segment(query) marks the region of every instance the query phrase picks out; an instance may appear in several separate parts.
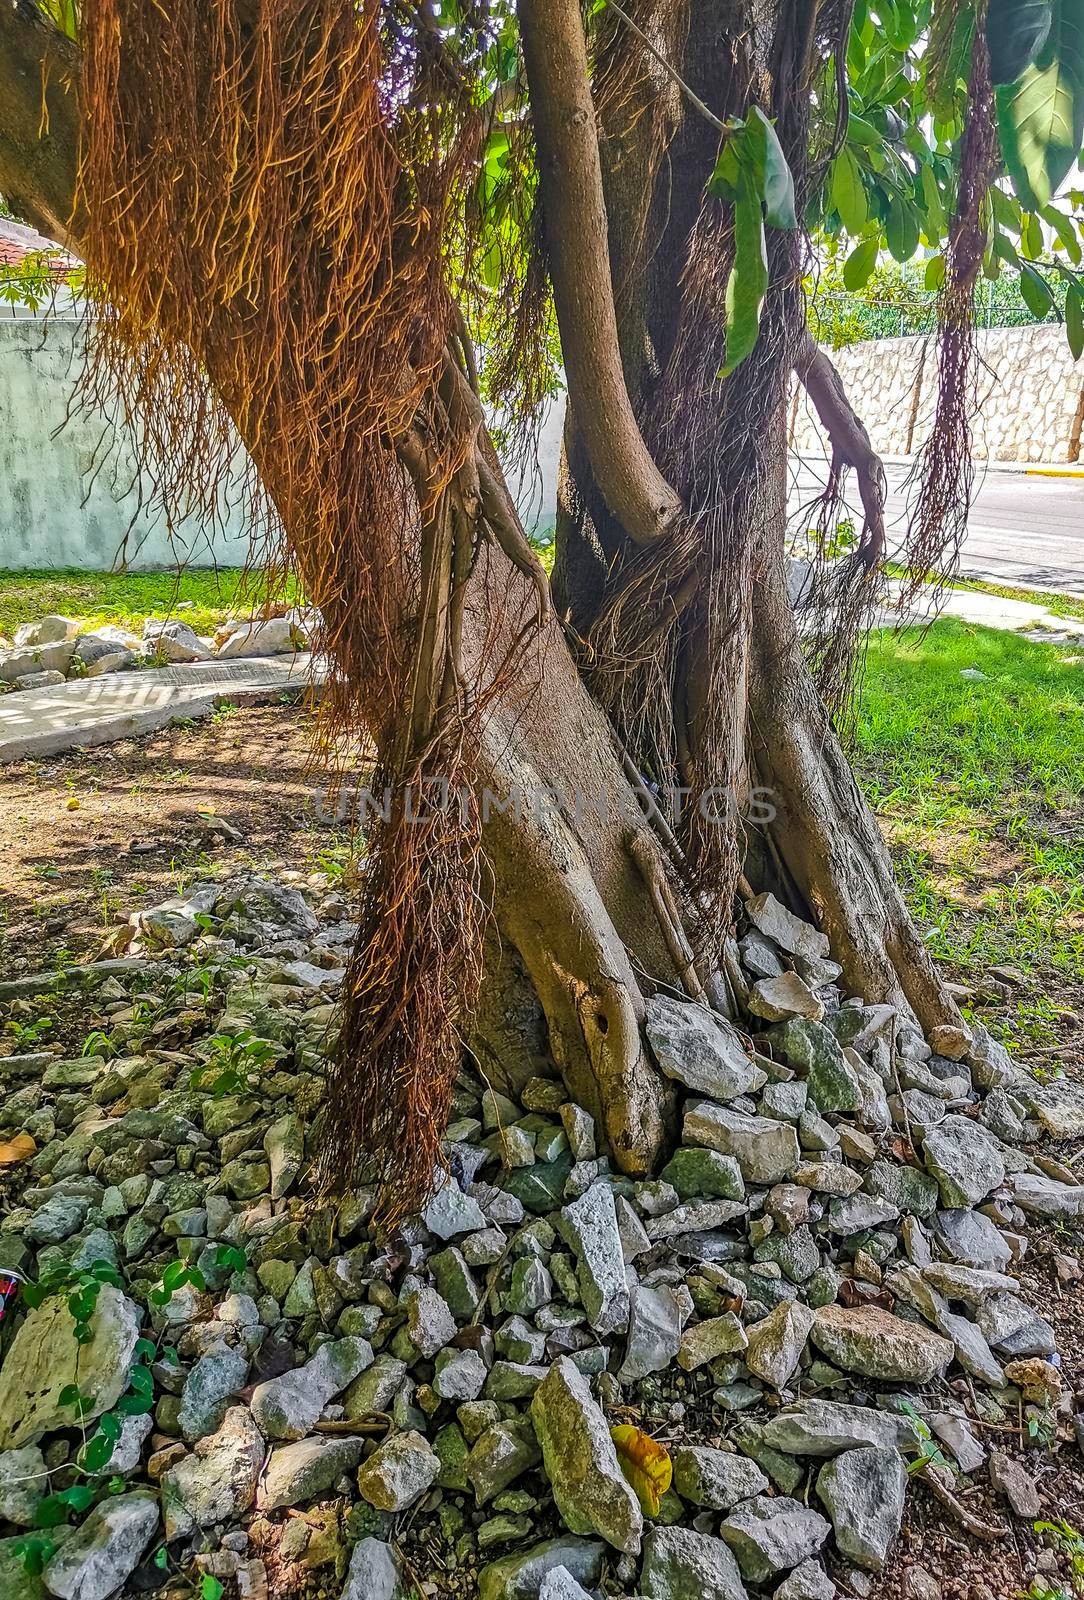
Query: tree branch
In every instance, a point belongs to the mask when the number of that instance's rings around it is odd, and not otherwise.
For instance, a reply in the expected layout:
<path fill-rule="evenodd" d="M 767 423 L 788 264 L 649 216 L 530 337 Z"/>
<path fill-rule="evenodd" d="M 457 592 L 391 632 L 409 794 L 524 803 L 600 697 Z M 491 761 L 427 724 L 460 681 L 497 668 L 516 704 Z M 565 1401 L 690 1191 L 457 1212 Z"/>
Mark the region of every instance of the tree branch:
<path fill-rule="evenodd" d="M 636 544 L 647 545 L 665 536 L 684 514 L 680 498 L 660 472 L 645 443 L 632 408 L 622 367 L 610 269 L 607 219 L 584 33 L 578 0 L 519 0 L 518 9 L 538 153 L 547 242 L 570 399 L 582 429 L 593 474 L 609 509 Z"/>
<path fill-rule="evenodd" d="M 842 380 L 827 354 L 818 347 L 811 334 L 806 329 L 795 362 L 795 371 L 807 393 L 828 436 L 832 451 L 829 488 L 838 489 L 841 472 L 849 466 L 855 471 L 865 519 L 859 556 L 869 571 L 883 559 L 886 542 L 884 512 L 887 483 L 882 460 L 873 450 L 867 429 L 849 402 Z"/>

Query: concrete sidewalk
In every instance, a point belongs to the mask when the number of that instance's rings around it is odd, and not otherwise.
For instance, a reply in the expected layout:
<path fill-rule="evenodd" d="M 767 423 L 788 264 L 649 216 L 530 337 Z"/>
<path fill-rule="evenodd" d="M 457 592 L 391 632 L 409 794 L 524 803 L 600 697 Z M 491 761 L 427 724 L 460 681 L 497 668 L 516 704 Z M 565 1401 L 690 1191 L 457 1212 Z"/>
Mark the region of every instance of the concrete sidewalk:
<path fill-rule="evenodd" d="M 11 693 L 0 697 L 0 763 L 44 757 L 72 748 L 86 748 L 154 731 L 179 718 L 194 719 L 207 715 L 223 702 L 247 703 L 279 693 L 320 687 L 326 675 L 324 663 L 305 653 L 294 656 L 202 662 L 190 665 L 115 674 L 66 682 L 55 687 Z"/>
<path fill-rule="evenodd" d="M 923 623 L 931 613 L 1000 630 L 1016 632 L 1050 643 L 1084 643 L 1084 620 L 1056 616 L 1039 603 L 1006 598 L 981 592 L 947 588 L 939 593 L 932 589 L 924 590 L 906 618 L 901 618 L 899 607 L 904 585 L 898 580 L 890 579 L 888 583 L 888 604 L 877 620 L 880 626 L 897 626 L 902 621 Z"/>

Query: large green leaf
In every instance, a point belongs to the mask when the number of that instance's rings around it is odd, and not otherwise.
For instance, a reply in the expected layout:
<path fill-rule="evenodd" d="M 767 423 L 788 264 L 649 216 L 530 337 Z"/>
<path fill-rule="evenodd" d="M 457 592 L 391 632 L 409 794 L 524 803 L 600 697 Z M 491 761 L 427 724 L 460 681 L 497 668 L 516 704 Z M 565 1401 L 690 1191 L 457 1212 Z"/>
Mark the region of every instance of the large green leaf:
<path fill-rule="evenodd" d="M 990 0 L 987 18 L 987 36 L 993 82 L 998 85 L 1014 84 L 1030 63 L 1035 60 L 1050 35 L 1054 9 L 1053 0 Z"/>
<path fill-rule="evenodd" d="M 1052 294 L 1045 280 L 1034 267 L 1025 263 L 1021 265 L 1020 284 L 1021 295 L 1027 307 L 1038 320 L 1044 320 L 1054 303 Z"/>
<path fill-rule="evenodd" d="M 860 241 L 847 258 L 843 268 L 843 281 L 847 290 L 853 293 L 864 287 L 875 269 L 880 245 L 880 235 L 876 234 L 870 238 Z"/>
<path fill-rule="evenodd" d="M 848 232 L 854 235 L 860 234 L 865 227 L 868 217 L 868 201 L 858 162 L 849 147 L 843 146 L 832 165 L 830 189 L 832 202 Z"/>
<path fill-rule="evenodd" d="M 1068 290 L 1065 305 L 1066 332 L 1071 351 L 1075 359 L 1079 360 L 1084 351 L 1084 299 L 1078 286 L 1074 283 Z"/>
<path fill-rule="evenodd" d="M 743 166 L 739 175 L 734 211 L 735 257 L 726 288 L 726 354 L 721 376 L 728 377 L 754 348 L 759 331 L 761 309 L 768 285 L 768 270 L 761 196 L 757 189 L 754 176 L 748 166 Z"/>
<path fill-rule="evenodd" d="M 1044 47 L 1015 83 L 997 89 L 997 113 L 1002 150 L 1018 197 L 1026 208 L 1038 211 L 1052 198 L 1078 158 L 1084 138 L 1084 0 L 1053 0 L 1051 29 Z"/>
<path fill-rule="evenodd" d="M 752 106 L 746 124 L 746 143 L 763 203 L 765 220 L 770 226 L 791 230 L 797 227 L 793 177 L 774 127 L 758 106 Z"/>

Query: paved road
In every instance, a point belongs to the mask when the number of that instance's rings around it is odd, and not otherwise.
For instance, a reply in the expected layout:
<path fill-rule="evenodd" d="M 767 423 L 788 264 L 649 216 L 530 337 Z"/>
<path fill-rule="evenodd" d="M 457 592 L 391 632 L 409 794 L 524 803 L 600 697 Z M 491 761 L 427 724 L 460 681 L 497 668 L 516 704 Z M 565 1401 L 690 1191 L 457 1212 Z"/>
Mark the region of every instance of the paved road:
<path fill-rule="evenodd" d="M 986 472 L 977 468 L 977 487 L 961 557 L 960 573 L 1008 584 L 1084 596 L 1084 478 L 1056 478 L 1020 473 Z M 907 520 L 906 483 L 911 469 L 907 465 L 889 465 L 887 469 L 890 491 L 888 506 L 890 548 L 902 542 Z M 823 483 L 823 465 L 806 461 L 801 467 L 790 499 L 793 514 L 816 495 L 818 483 Z M 851 497 L 857 506 L 852 473 L 850 479 Z"/>

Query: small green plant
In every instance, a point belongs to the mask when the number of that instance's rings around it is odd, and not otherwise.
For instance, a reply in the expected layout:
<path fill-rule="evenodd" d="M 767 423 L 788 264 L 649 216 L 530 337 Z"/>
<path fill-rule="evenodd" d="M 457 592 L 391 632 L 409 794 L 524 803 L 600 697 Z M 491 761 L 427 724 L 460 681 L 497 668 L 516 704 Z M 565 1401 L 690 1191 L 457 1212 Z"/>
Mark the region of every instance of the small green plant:
<path fill-rule="evenodd" d="M 918 1413 L 911 1403 L 904 1398 L 900 1403 L 900 1409 L 910 1420 L 915 1436 L 915 1447 L 918 1452 L 914 1460 L 907 1463 L 907 1474 L 914 1475 L 922 1472 L 932 1464 L 953 1471 L 953 1465 L 940 1449 L 927 1422 Z"/>
<path fill-rule="evenodd" d="M 6 1024 L 18 1049 L 31 1048 L 38 1042 L 43 1034 L 51 1030 L 54 1026 L 53 1019 L 47 1015 L 25 1025 L 14 1020 Z"/>
<path fill-rule="evenodd" d="M 108 1033 L 100 1029 L 95 1029 L 90 1032 L 83 1041 L 80 1053 L 82 1057 L 99 1057 L 105 1060 L 111 1060 L 117 1053 L 116 1045 Z"/>
<path fill-rule="evenodd" d="M 213 1035 L 209 1042 L 211 1052 L 207 1061 L 190 1074 L 190 1086 L 194 1089 L 205 1088 L 215 1099 L 240 1092 L 248 1087 L 250 1077 L 276 1056 L 275 1047 L 267 1041 L 259 1038 L 250 1030 L 243 1030 L 235 1035 L 219 1034 Z"/>
<path fill-rule="evenodd" d="M 240 709 L 235 703 L 225 700 L 220 703 L 211 714 L 211 722 L 216 725 L 224 722 L 237 713 Z"/>
<path fill-rule="evenodd" d="M 1037 1535 L 1045 1536 L 1050 1544 L 1067 1562 L 1069 1567 L 1071 1591 L 1074 1596 L 1084 1595 L 1084 1535 L 1064 1518 L 1060 1517 L 1053 1521 L 1041 1520 L 1033 1523 L 1033 1530 Z"/>
<path fill-rule="evenodd" d="M 75 1323 L 75 1338 L 79 1344 L 89 1343 L 93 1337 L 92 1321 L 100 1291 L 106 1283 L 121 1289 L 122 1282 L 115 1268 L 107 1261 L 99 1260 L 84 1268 L 76 1268 L 66 1263 L 61 1263 L 47 1269 L 36 1282 L 25 1284 L 22 1294 L 24 1302 L 32 1309 L 38 1308 L 51 1294 L 63 1293 L 67 1295 L 67 1305 Z"/>
<path fill-rule="evenodd" d="M 1029 1440 L 1037 1447 L 1043 1449 L 1050 1449 L 1056 1438 L 1056 1420 L 1051 1407 L 1048 1403 L 1041 1406 L 1032 1406 L 1028 1408 L 1026 1427 Z"/>
<path fill-rule="evenodd" d="M 205 1292 L 207 1287 L 203 1273 L 198 1268 L 178 1258 L 169 1263 L 164 1270 L 158 1285 L 149 1291 L 148 1298 L 151 1305 L 162 1307 L 168 1304 L 177 1291 L 188 1284 L 201 1293 Z"/>

